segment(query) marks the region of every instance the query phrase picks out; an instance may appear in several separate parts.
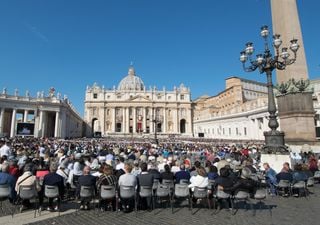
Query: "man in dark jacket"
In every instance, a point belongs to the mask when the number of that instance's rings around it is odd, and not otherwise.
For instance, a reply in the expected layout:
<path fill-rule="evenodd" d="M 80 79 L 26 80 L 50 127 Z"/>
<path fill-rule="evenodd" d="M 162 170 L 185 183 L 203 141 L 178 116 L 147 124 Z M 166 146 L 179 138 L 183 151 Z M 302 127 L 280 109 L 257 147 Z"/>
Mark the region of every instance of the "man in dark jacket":
<path fill-rule="evenodd" d="M 175 181 L 176 183 L 180 183 L 180 180 L 188 180 L 189 182 L 190 178 L 190 174 L 189 172 L 185 170 L 185 166 L 186 165 L 182 164 L 180 166 L 180 171 L 176 172 L 175 177 Z"/>
<path fill-rule="evenodd" d="M 140 167 L 141 169 L 141 173 L 137 176 L 138 192 L 140 192 L 141 188 L 141 186 L 151 187 L 152 189 L 154 179 L 154 175 L 148 172 L 147 170 L 148 168 L 147 163 L 143 162 Z M 147 200 L 147 202 L 143 202 L 142 200 L 144 199 L 141 199 L 140 203 L 142 206 L 147 204 L 148 208 L 150 205 L 150 199 L 152 198 L 148 198 L 143 200 Z"/>
<path fill-rule="evenodd" d="M 45 185 L 56 186 L 58 186 L 60 199 L 58 199 L 58 205 L 53 208 L 53 198 L 49 198 L 49 204 L 47 210 L 49 211 L 58 210 L 58 207 L 60 204 L 59 200 L 63 198 L 64 190 L 64 182 L 63 177 L 59 175 L 56 173 L 57 169 L 57 164 L 55 163 L 51 163 L 50 168 L 50 173 L 44 176 L 43 184 L 42 189 L 42 193 L 44 194 Z M 42 200 L 40 203 L 41 206 L 42 202 Z"/>
<path fill-rule="evenodd" d="M 96 192 L 97 193 L 96 181 L 96 177 L 92 176 L 90 173 L 90 168 L 89 166 L 85 166 L 83 170 L 83 175 L 79 177 L 78 183 L 79 182 L 77 189 L 77 193 L 80 195 L 81 186 L 90 186 L 94 192 L 93 194 L 94 196 Z M 92 199 L 83 199 L 85 198 L 81 199 L 80 209 L 83 209 L 88 210 L 90 207 L 90 200 Z"/>

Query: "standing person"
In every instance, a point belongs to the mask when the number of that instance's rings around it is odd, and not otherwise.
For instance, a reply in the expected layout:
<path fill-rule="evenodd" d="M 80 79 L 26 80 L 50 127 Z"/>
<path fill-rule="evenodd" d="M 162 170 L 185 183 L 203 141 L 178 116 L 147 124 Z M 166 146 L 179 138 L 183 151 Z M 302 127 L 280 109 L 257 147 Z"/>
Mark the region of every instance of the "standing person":
<path fill-rule="evenodd" d="M 6 156 L 8 158 L 12 155 L 11 144 L 9 141 L 6 141 L 4 145 L 0 148 L 0 157 Z"/>
<path fill-rule="evenodd" d="M 80 194 L 81 186 L 90 186 L 92 187 L 94 192 L 93 194 L 94 196 L 96 192 L 97 194 L 96 181 L 96 177 L 95 177 L 90 174 L 90 170 L 91 170 L 89 166 L 85 166 L 83 170 L 83 175 L 80 176 L 78 180 L 77 193 Z M 80 205 L 80 209 L 89 210 L 90 208 L 90 200 L 88 199 L 82 199 Z"/>
<path fill-rule="evenodd" d="M 265 170 L 265 173 L 266 181 L 269 186 L 271 195 L 276 195 L 276 188 L 277 182 L 276 173 L 274 169 L 272 169 L 268 163 L 264 163 L 263 166 Z"/>

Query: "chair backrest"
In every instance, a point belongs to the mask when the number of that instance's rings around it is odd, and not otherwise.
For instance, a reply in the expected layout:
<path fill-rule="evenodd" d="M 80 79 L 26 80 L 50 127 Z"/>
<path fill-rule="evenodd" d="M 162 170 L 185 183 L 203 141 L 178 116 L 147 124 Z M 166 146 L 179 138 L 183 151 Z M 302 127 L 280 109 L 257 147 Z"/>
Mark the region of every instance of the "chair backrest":
<path fill-rule="evenodd" d="M 189 195 L 189 189 L 187 184 L 176 184 L 175 187 L 174 191 L 174 195 L 177 197 L 188 197 Z"/>
<path fill-rule="evenodd" d="M 140 197 L 148 197 L 152 196 L 152 186 L 140 186 L 140 190 L 139 193 Z"/>
<path fill-rule="evenodd" d="M 278 184 L 278 187 L 282 188 L 286 188 L 290 187 L 290 181 L 288 180 L 280 180 Z"/>
<path fill-rule="evenodd" d="M 21 199 L 31 199 L 37 197 L 37 193 L 35 185 L 20 185 L 19 188 L 19 195 Z"/>
<path fill-rule="evenodd" d="M 305 181 L 299 181 L 296 183 L 294 183 L 292 187 L 297 189 L 301 188 L 305 188 Z"/>
<path fill-rule="evenodd" d="M 182 184 L 189 184 L 189 180 L 187 179 L 180 179 L 179 183 Z"/>
<path fill-rule="evenodd" d="M 307 186 L 310 186 L 308 187 L 313 186 L 314 186 L 314 178 L 313 177 L 309 177 L 307 181 Z"/>
<path fill-rule="evenodd" d="M 316 171 L 314 175 L 314 178 L 320 178 L 320 171 Z"/>
<path fill-rule="evenodd" d="M 194 191 L 193 194 L 194 198 L 200 199 L 201 198 L 206 198 L 208 195 L 208 191 L 206 187 L 194 187 Z"/>
<path fill-rule="evenodd" d="M 102 185 L 100 189 L 100 197 L 103 199 L 111 199 L 115 197 L 116 195 L 116 189 L 115 185 Z"/>
<path fill-rule="evenodd" d="M 81 186 L 80 189 L 80 197 L 83 198 L 92 198 L 94 195 L 94 188 L 91 186 Z"/>
<path fill-rule="evenodd" d="M 257 189 L 254 196 L 255 199 L 260 200 L 265 199 L 267 195 L 266 193 L 267 193 L 266 189 Z"/>
<path fill-rule="evenodd" d="M 173 188 L 174 184 L 173 180 L 171 180 L 163 179 L 162 182 L 162 184 L 167 185 L 169 185 L 170 188 Z"/>
<path fill-rule="evenodd" d="M 248 192 L 244 191 L 238 191 L 234 196 L 235 199 L 247 199 L 251 196 L 250 195 Z"/>
<path fill-rule="evenodd" d="M 4 184 L 0 185 L 0 198 L 5 198 L 9 196 L 10 194 L 10 188 L 8 184 Z"/>
<path fill-rule="evenodd" d="M 223 191 L 218 189 L 216 193 L 217 198 L 224 199 L 230 198 L 230 194 L 227 193 Z"/>
<path fill-rule="evenodd" d="M 208 183 L 208 189 L 212 190 L 215 186 L 215 180 L 210 180 L 209 178 Z"/>
<path fill-rule="evenodd" d="M 48 198 L 55 198 L 59 196 L 59 190 L 58 186 L 45 185 L 45 190 L 44 195 Z"/>
<path fill-rule="evenodd" d="M 130 198 L 134 198 L 135 196 L 135 187 L 133 186 L 128 186 L 120 185 L 120 197 L 123 198 L 127 199 Z"/>
<path fill-rule="evenodd" d="M 167 185 L 159 184 L 156 190 L 156 195 L 159 197 L 166 197 L 170 195 L 170 187 Z"/>

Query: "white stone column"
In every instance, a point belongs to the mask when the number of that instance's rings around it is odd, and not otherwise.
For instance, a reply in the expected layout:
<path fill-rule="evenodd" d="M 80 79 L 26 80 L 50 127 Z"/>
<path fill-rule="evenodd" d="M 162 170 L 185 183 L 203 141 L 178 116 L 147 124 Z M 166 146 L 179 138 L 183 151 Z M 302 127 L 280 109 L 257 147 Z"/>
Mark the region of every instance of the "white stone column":
<path fill-rule="evenodd" d="M 28 118 L 28 110 L 24 110 L 24 113 L 23 122 L 26 123 Z"/>
<path fill-rule="evenodd" d="M 180 109 L 176 108 L 175 113 L 175 124 L 174 122 L 175 127 L 175 131 L 176 133 L 180 133 L 179 128 L 179 110 Z"/>
<path fill-rule="evenodd" d="M 150 114 L 149 120 L 150 122 L 149 127 L 150 133 L 153 133 L 154 131 L 153 126 L 154 128 L 154 122 L 153 121 L 154 117 L 153 113 L 153 109 L 151 106 L 149 110 Z"/>
<path fill-rule="evenodd" d="M 142 127 L 144 133 L 145 131 L 146 133 L 147 121 L 147 115 L 146 110 L 147 112 L 146 108 L 141 109 L 143 110 L 143 115 L 142 113 L 143 121 L 143 129 Z"/>
<path fill-rule="evenodd" d="M 130 125 L 130 108 L 126 108 L 126 120 L 125 129 L 126 127 L 125 132 L 125 133 L 129 133 Z"/>
<path fill-rule="evenodd" d="M 166 111 L 167 111 L 165 107 L 163 109 L 163 128 L 162 133 L 166 133 L 167 131 L 167 115 Z"/>
<path fill-rule="evenodd" d="M 43 137 L 44 132 L 43 131 L 43 125 L 44 117 L 44 113 L 41 109 L 39 115 L 40 120 L 39 118 L 38 131 L 38 137 Z"/>
<path fill-rule="evenodd" d="M 136 112 L 137 110 L 134 106 L 133 111 L 133 133 L 136 133 L 137 127 L 136 128 L 137 122 L 137 117 Z"/>
<path fill-rule="evenodd" d="M 60 135 L 61 133 L 60 137 L 62 138 L 66 138 L 67 137 L 66 130 L 66 113 L 67 112 L 63 111 L 61 113 L 61 131 Z"/>
<path fill-rule="evenodd" d="M 114 106 L 112 109 L 112 127 L 111 131 L 114 133 L 115 132 L 116 124 L 116 109 Z"/>
<path fill-rule="evenodd" d="M 193 135 L 192 120 L 192 113 L 191 109 L 186 109 L 187 116 L 186 125 L 186 130 L 187 128 L 186 132 L 190 135 Z"/>
<path fill-rule="evenodd" d="M 1 110 L 0 114 L 1 112 L 0 117 L 0 134 L 3 134 L 3 132 L 4 118 L 5 108 L 1 108 Z"/>
<path fill-rule="evenodd" d="M 16 109 L 13 109 L 12 114 L 11 126 L 10 135 L 11 139 L 13 137 L 15 137 L 16 131 L 15 133 L 16 129 Z"/>
<path fill-rule="evenodd" d="M 125 127 L 126 121 L 125 123 L 126 119 L 126 108 L 123 107 L 122 110 L 122 123 L 121 130 L 122 128 L 121 132 L 124 133 L 126 132 L 126 125 Z"/>
<path fill-rule="evenodd" d="M 60 116 L 60 112 L 58 111 L 56 112 L 55 121 L 55 127 L 54 136 L 55 138 L 60 137 L 60 131 L 59 133 L 60 129 L 60 122 L 59 124 Z"/>

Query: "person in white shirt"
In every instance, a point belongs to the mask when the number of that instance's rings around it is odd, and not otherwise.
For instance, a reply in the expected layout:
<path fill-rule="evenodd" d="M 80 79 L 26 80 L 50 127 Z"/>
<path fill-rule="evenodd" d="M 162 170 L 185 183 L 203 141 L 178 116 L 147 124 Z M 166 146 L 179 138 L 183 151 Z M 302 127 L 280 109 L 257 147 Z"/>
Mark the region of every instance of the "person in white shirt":
<path fill-rule="evenodd" d="M 0 149 L 0 157 L 6 156 L 8 157 L 12 155 L 11 147 L 11 143 L 10 142 L 6 142 Z"/>
<path fill-rule="evenodd" d="M 194 191 L 194 187 L 207 187 L 208 185 L 208 178 L 205 169 L 203 167 L 199 167 L 198 169 L 197 167 L 197 175 L 190 178 L 190 180 L 189 189 L 190 187 L 192 191 Z"/>

